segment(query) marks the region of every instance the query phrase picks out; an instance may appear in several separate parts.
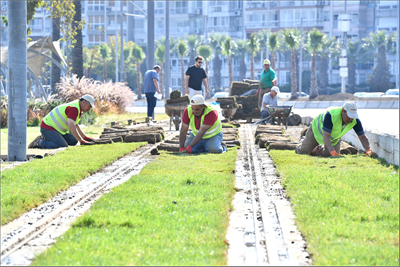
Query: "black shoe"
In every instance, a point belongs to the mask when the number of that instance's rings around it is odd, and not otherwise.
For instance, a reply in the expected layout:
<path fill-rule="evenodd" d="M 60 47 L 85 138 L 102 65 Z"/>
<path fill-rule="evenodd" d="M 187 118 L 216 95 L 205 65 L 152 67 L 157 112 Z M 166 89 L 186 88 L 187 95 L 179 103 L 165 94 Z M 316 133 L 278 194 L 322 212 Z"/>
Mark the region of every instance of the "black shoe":
<path fill-rule="evenodd" d="M 29 144 L 28 148 L 39 148 L 38 145 L 39 141 L 42 140 L 43 140 L 43 136 L 41 135 L 39 136 L 38 136 Z"/>

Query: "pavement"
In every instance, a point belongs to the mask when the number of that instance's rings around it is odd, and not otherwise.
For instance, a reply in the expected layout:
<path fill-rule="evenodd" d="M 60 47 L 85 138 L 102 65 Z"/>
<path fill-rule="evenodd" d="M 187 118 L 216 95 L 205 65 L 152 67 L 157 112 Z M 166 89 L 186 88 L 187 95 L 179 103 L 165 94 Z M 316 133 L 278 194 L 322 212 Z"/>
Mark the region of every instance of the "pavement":
<path fill-rule="evenodd" d="M 399 136 L 399 101 L 357 101 L 358 111 L 359 117 L 365 130 L 369 130 L 392 135 Z M 324 111 L 326 107 L 333 106 L 341 106 L 347 101 L 298 101 L 300 102 L 291 101 L 281 102 L 280 100 L 279 105 L 293 105 L 293 112 L 303 117 L 308 116 L 315 117 Z M 127 111 L 132 112 L 136 112 L 147 113 L 147 101 L 136 101 L 134 107 L 127 108 Z M 164 102 L 163 100 L 159 100 L 155 109 L 155 114 L 161 114 L 165 113 Z"/>

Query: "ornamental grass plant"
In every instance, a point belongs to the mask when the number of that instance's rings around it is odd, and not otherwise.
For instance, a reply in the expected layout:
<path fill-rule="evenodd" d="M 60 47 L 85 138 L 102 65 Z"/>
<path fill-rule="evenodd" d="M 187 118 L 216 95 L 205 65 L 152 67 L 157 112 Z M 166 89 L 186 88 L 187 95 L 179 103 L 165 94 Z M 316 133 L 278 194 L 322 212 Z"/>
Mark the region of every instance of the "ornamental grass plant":
<path fill-rule="evenodd" d="M 373 159 L 363 155 L 355 156 L 348 155 L 342 158 L 331 158 L 311 157 L 307 155 L 298 155 L 291 151 L 283 151 L 273 150 L 269 152 L 277 168 L 277 174 L 281 176 L 283 185 L 292 204 L 296 217 L 296 224 L 308 243 L 308 250 L 312 257 L 313 265 L 321 266 L 332 265 L 340 266 L 345 265 L 367 266 L 378 265 L 399 265 L 399 177 L 398 166 L 389 165 L 381 159 Z"/>
<path fill-rule="evenodd" d="M 225 238 L 229 220 L 229 212 L 232 208 L 231 204 L 234 192 L 236 149 L 231 149 L 225 154 L 202 154 L 198 155 L 176 154 L 163 152 L 155 161 L 146 165 L 142 171 L 123 184 L 112 189 L 110 193 L 104 195 L 91 207 L 90 211 L 81 216 L 63 236 L 57 239 L 55 245 L 36 258 L 32 265 L 194 265 L 227 265 L 227 246 Z"/>

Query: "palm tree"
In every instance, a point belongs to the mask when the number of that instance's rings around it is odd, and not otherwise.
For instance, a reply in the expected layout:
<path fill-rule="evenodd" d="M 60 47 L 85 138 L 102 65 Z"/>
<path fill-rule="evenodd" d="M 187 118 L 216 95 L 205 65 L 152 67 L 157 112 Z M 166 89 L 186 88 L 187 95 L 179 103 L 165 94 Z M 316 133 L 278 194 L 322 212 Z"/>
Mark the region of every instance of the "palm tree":
<path fill-rule="evenodd" d="M 137 76 L 137 83 L 138 99 L 142 99 L 141 85 L 141 81 L 140 64 L 145 60 L 146 56 L 140 46 L 136 44 L 134 44 L 131 51 L 131 55 L 136 62 Z"/>
<path fill-rule="evenodd" d="M 83 47 L 82 32 L 82 28 L 78 26 L 81 21 L 81 1 L 79 0 L 74 0 L 73 3 L 75 6 L 75 13 L 72 24 L 72 29 L 76 28 L 76 32 L 75 39 L 76 41 L 72 49 L 72 72 L 77 75 L 78 78 L 82 78 L 84 76 L 83 65 Z"/>
<path fill-rule="evenodd" d="M 235 49 L 236 45 L 236 44 L 232 39 L 231 41 L 231 37 L 227 37 L 222 43 L 223 51 L 222 49 L 222 54 L 226 56 L 227 56 L 228 60 L 229 76 L 229 89 L 231 85 L 233 80 L 232 71 L 233 73 L 232 66 L 231 57 L 233 54 L 233 50 Z"/>
<path fill-rule="evenodd" d="M 200 44 L 201 43 L 200 39 L 198 35 L 185 35 L 186 42 L 188 47 L 189 61 L 189 66 L 193 65 L 195 61 L 194 59 L 197 48 Z"/>
<path fill-rule="evenodd" d="M 250 54 L 251 58 L 250 64 L 251 63 L 250 67 L 251 79 L 253 80 L 255 79 L 254 70 L 254 58 L 255 54 L 259 51 L 260 47 L 259 41 L 257 37 L 253 32 L 250 36 L 250 38 L 247 43 L 247 48 Z"/>
<path fill-rule="evenodd" d="M 322 39 L 322 43 L 321 48 L 318 54 L 319 54 L 320 58 L 320 65 L 319 69 L 320 77 L 320 93 L 322 94 L 326 94 L 327 92 L 328 80 L 329 82 L 328 77 L 329 59 L 332 58 L 339 56 L 341 49 L 338 43 L 337 42 L 335 37 L 329 38 L 325 35 L 324 35 Z"/>
<path fill-rule="evenodd" d="M 370 37 L 365 38 L 363 39 L 366 43 L 364 47 L 372 54 L 373 54 L 376 60 L 376 64 L 373 69 L 372 73 L 368 77 L 367 81 L 370 85 L 372 90 L 376 91 L 383 92 L 390 88 L 393 84 L 389 82 L 392 76 L 390 73 L 390 66 L 387 60 L 386 56 L 387 52 L 394 54 L 396 50 L 395 41 L 395 33 L 387 35 L 385 30 L 382 30 L 375 33 L 370 33 Z"/>
<path fill-rule="evenodd" d="M 260 47 L 261 52 L 262 60 L 267 58 L 266 51 L 268 41 L 267 40 L 267 31 L 268 30 L 264 29 L 257 32 L 257 37 L 259 41 Z M 263 55 L 265 52 L 265 57 L 263 57 Z"/>
<path fill-rule="evenodd" d="M 107 73 L 106 62 L 109 57 L 109 48 L 107 44 L 106 43 L 102 43 L 100 46 L 100 52 L 103 62 L 103 81 L 106 82 L 107 82 Z"/>
<path fill-rule="evenodd" d="M 215 33 L 213 32 L 210 36 L 210 45 L 213 51 L 214 56 L 213 63 L 213 72 L 214 84 L 215 92 L 219 92 L 221 87 L 221 71 L 222 63 L 220 58 L 219 57 L 222 51 L 222 42 L 225 38 L 225 35 L 223 35 L 219 33 Z"/>
<path fill-rule="evenodd" d="M 356 72 L 356 63 L 362 63 L 373 60 L 373 56 L 372 54 L 367 52 L 366 48 L 364 47 L 360 41 L 355 41 L 349 40 L 347 44 L 347 49 L 348 71 L 348 92 L 352 94 L 356 93 L 355 92 Z"/>
<path fill-rule="evenodd" d="M 234 49 L 234 57 L 240 60 L 239 75 L 239 80 L 241 80 L 245 79 L 247 68 L 245 62 L 245 58 L 247 54 L 247 41 L 245 40 L 238 40 L 237 42 L 236 40 L 236 45 Z"/>
<path fill-rule="evenodd" d="M 271 65 L 272 69 L 276 70 L 275 67 L 275 53 L 279 47 L 280 45 L 278 38 L 278 33 L 271 33 L 269 36 L 268 44 L 270 52 L 271 52 Z"/>
<path fill-rule="evenodd" d="M 155 53 L 155 55 L 158 63 L 160 64 L 161 68 L 159 75 L 160 79 L 159 80 L 159 86 L 162 96 L 163 100 L 165 98 L 164 93 L 164 86 L 163 75 L 163 71 L 165 60 L 165 45 L 159 44 L 158 43 Z"/>
<path fill-rule="evenodd" d="M 200 45 L 197 49 L 197 53 L 204 58 L 205 64 L 205 70 L 207 77 L 207 83 L 209 80 L 209 72 L 208 65 L 209 67 L 209 62 L 211 59 L 212 53 L 212 49 L 207 45 Z"/>
<path fill-rule="evenodd" d="M 178 54 L 181 58 L 181 90 L 182 94 L 185 94 L 185 84 L 184 67 L 184 58 L 187 54 L 188 52 L 188 48 L 186 44 L 183 40 L 180 40 L 178 43 L 177 48 Z"/>
<path fill-rule="evenodd" d="M 291 98 L 292 100 L 297 99 L 297 90 L 296 59 L 296 50 L 299 48 L 300 36 L 299 30 L 297 28 L 293 28 L 293 29 L 288 28 L 283 30 L 282 31 L 283 36 L 285 42 L 292 52 L 291 61 L 291 80 L 292 84 L 291 89 Z"/>
<path fill-rule="evenodd" d="M 311 78 L 310 99 L 316 98 L 318 95 L 317 70 L 316 69 L 316 56 L 318 51 L 320 51 L 322 44 L 322 39 L 324 35 L 324 33 L 322 33 L 318 30 L 315 27 L 313 30 L 309 32 L 308 39 L 308 48 L 310 52 L 312 55 Z"/>

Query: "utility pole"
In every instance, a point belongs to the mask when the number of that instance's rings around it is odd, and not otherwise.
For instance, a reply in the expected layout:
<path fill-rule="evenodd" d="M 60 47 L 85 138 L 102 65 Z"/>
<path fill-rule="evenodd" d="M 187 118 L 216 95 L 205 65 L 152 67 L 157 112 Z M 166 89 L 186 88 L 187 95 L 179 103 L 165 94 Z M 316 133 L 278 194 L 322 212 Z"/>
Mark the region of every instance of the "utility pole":
<path fill-rule="evenodd" d="M 345 52 L 341 55 L 347 58 L 347 31 L 344 31 L 343 36 L 343 49 Z M 346 79 L 347 75 L 342 77 L 342 92 L 345 93 L 346 93 Z M 347 0 L 345 1 L 345 5 L 344 14 L 347 15 Z M 347 67 L 347 61 L 346 63 L 346 69 Z"/>
<path fill-rule="evenodd" d="M 120 13 L 121 21 L 120 25 L 121 31 L 120 30 L 121 42 L 120 59 L 120 82 L 125 82 L 124 62 L 124 57 L 123 42 L 124 38 L 123 40 L 123 22 L 124 18 L 123 11 L 123 1 L 120 1 Z"/>
<path fill-rule="evenodd" d="M 148 0 L 147 3 L 147 27 L 148 25 L 147 34 L 147 51 L 148 49 L 147 55 L 148 69 L 151 69 L 154 65 L 154 14 L 154 0 Z"/>
<path fill-rule="evenodd" d="M 347 1 L 345 1 L 345 3 L 344 14 L 340 15 L 339 20 L 339 24 L 338 26 L 339 30 L 343 32 L 343 43 L 341 56 L 342 56 L 339 60 L 340 71 L 341 83 L 341 92 L 344 93 L 346 92 L 346 77 L 348 76 L 347 57 L 347 34 L 350 30 L 350 21 L 351 23 L 350 15 L 347 15 Z"/>
<path fill-rule="evenodd" d="M 266 59 L 270 58 L 269 57 L 269 49 L 268 45 L 269 37 L 269 30 L 270 30 L 269 28 L 270 24 L 269 26 L 270 16 L 269 8 L 270 4 L 269 6 L 269 1 L 266 1 L 267 5 L 267 29 L 266 46 Z"/>
<path fill-rule="evenodd" d="M 170 72 L 171 68 L 170 63 L 170 50 L 169 31 L 169 0 L 166 0 L 165 3 L 166 16 L 165 23 L 165 31 L 166 35 L 165 42 L 165 65 L 164 69 L 165 77 L 165 99 L 169 99 L 170 94 L 169 90 L 170 86 Z"/>
<path fill-rule="evenodd" d="M 118 45 L 117 23 L 117 2 L 115 2 L 115 8 L 114 12 L 115 16 L 115 48 L 116 54 L 115 59 L 116 67 L 115 76 L 116 74 L 115 82 L 117 82 L 119 81 L 118 76 Z"/>
<path fill-rule="evenodd" d="M 303 19 L 301 16 L 301 20 L 300 37 L 301 35 L 300 42 L 300 51 L 299 68 L 299 97 L 301 97 L 302 89 L 302 57 L 302 53 L 303 35 L 303 28 L 302 23 Z"/>
<path fill-rule="evenodd" d="M 8 38 L 9 42 L 8 75 L 7 90 L 9 99 L 8 114 L 8 161 L 25 161 L 27 152 L 27 89 L 27 81 L 26 77 L 27 71 L 27 37 L 26 33 L 27 25 L 27 7 L 25 1 L 8 1 L 9 11 L 9 23 Z"/>
<path fill-rule="evenodd" d="M 396 88 L 399 88 L 399 5 L 397 5 L 397 34 L 396 51 L 396 60 L 397 64 L 396 75 Z"/>
<path fill-rule="evenodd" d="M 128 16 L 127 19 L 127 41 L 133 41 L 134 43 L 134 27 L 135 23 L 134 18 L 133 16 Z M 128 13 L 133 14 L 134 14 L 134 6 L 132 4 L 128 4 Z"/>

